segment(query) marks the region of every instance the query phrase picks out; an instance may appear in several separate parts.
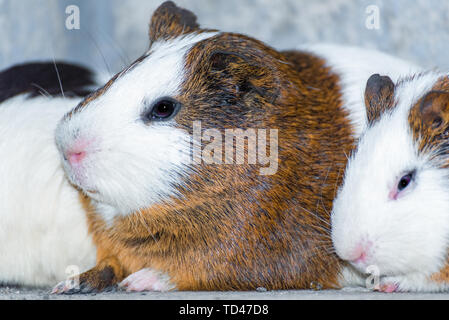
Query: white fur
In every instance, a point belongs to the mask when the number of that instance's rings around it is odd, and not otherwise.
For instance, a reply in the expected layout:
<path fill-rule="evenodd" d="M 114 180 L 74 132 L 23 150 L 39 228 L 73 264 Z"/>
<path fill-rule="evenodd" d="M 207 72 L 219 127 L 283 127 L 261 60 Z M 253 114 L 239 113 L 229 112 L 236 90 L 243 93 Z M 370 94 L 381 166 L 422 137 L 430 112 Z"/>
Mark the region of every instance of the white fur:
<path fill-rule="evenodd" d="M 400 76 L 421 71 L 421 68 L 411 63 L 378 51 L 355 47 L 322 43 L 324 44 L 303 45 L 297 49 L 308 51 L 324 59 L 333 72 L 339 75 L 343 98 L 343 106 L 349 113 L 349 117 L 353 125 L 355 137 L 359 137 L 366 126 L 366 114 L 364 102 L 364 94 L 367 80 L 372 74 L 377 73 L 381 75 L 387 75 L 395 82 Z"/>
<path fill-rule="evenodd" d="M 431 274 L 439 271 L 444 264 L 449 243 L 449 192 L 448 171 L 439 168 L 430 162 L 427 155 L 418 153 L 417 146 L 412 136 L 408 118 L 411 107 L 433 86 L 441 74 L 428 72 L 404 83 L 396 88 L 395 95 L 398 105 L 392 113 L 384 113 L 380 120 L 366 130 L 360 140 L 356 153 L 348 162 L 343 184 L 334 202 L 332 214 L 332 238 L 337 253 L 342 259 L 349 260 L 354 259 L 353 253 L 357 245 L 362 242 L 372 242 L 372 249 L 368 253 L 366 263 L 354 265 L 362 272 L 369 265 L 377 266 L 382 276 L 403 279 L 402 287 L 417 290 L 435 290 L 442 287 L 431 283 L 426 287 L 422 280 L 413 287 L 413 279 L 425 279 Z M 416 178 L 402 193 L 398 200 L 390 199 L 389 194 L 401 177 L 416 168 Z"/>
<path fill-rule="evenodd" d="M 30 99 L 19 96 L 8 100 L 0 105 L 0 283 L 17 283 L 27 285 L 49 285 L 67 277 L 66 268 L 70 265 L 77 265 L 82 272 L 95 265 L 95 249 L 88 234 L 85 213 L 78 200 L 78 193 L 65 179 L 54 140 L 54 130 L 61 117 L 77 103 L 77 99 L 49 98 L 41 97 Z"/>
<path fill-rule="evenodd" d="M 92 141 L 81 169 L 75 170 L 65 162 L 65 168 L 71 181 L 84 190 L 90 197 L 98 202 L 97 207 L 107 221 L 112 221 L 114 217 L 121 214 L 125 215 L 147 207 L 177 193 L 174 187 L 188 170 L 186 165 L 190 162 L 190 136 L 182 130 L 174 128 L 174 121 L 143 123 L 142 113 L 161 97 L 172 97 L 178 95 L 185 79 L 185 54 L 194 44 L 216 33 L 203 33 L 203 34 L 183 36 L 172 40 L 157 42 L 152 45 L 145 59 L 136 65 L 124 71 L 105 93 L 59 124 L 56 136 L 62 154 L 75 143 L 77 139 Z"/>

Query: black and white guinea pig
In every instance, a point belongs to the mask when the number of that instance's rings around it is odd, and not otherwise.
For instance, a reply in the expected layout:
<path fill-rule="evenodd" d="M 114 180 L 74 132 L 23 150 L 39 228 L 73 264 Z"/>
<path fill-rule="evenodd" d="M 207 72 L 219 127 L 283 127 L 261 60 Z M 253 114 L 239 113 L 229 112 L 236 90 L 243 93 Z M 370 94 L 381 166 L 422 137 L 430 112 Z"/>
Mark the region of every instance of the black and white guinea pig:
<path fill-rule="evenodd" d="M 357 146 L 348 163 L 343 183 L 334 202 L 331 218 L 333 243 L 338 255 L 352 265 L 345 274 L 349 283 L 358 278 L 350 276 L 350 268 L 361 274 L 374 271 L 380 275 L 379 289 L 383 291 L 443 291 L 449 289 L 449 275 L 447 262 L 449 245 L 449 80 L 448 74 L 431 71 L 412 74 L 395 81 L 386 76 L 372 75 L 367 82 L 365 96 L 366 100 L 367 126 L 363 132 Z"/>
<path fill-rule="evenodd" d="M 70 184 L 65 177 L 54 141 L 54 131 L 59 119 L 84 97 L 98 86 L 96 77 L 91 71 L 79 66 L 59 62 L 43 63 L 39 62 L 17 65 L 0 72 L 0 241 L 0 283 L 33 286 L 47 286 L 62 278 L 95 265 L 96 250 L 88 233 L 84 211 L 78 199 L 78 192 Z"/>

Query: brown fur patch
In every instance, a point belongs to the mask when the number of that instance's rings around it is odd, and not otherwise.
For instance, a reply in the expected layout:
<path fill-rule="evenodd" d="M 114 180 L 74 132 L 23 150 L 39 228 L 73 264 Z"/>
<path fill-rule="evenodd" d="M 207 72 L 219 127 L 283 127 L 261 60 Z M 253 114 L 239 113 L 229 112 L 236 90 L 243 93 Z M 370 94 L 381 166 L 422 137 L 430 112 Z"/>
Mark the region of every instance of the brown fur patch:
<path fill-rule="evenodd" d="M 440 283 L 448 283 L 449 281 L 449 262 L 447 262 L 444 267 L 440 270 L 441 271 L 430 276 L 431 281 L 437 282 Z"/>
<path fill-rule="evenodd" d="M 409 123 L 414 138 L 418 143 L 418 149 L 420 153 L 427 153 L 432 155 L 432 160 L 437 161 L 443 168 L 449 164 L 447 160 L 448 156 L 447 152 L 449 132 L 449 82 L 445 76 L 437 82 L 431 90 L 420 99 L 411 109 L 409 116 Z"/>

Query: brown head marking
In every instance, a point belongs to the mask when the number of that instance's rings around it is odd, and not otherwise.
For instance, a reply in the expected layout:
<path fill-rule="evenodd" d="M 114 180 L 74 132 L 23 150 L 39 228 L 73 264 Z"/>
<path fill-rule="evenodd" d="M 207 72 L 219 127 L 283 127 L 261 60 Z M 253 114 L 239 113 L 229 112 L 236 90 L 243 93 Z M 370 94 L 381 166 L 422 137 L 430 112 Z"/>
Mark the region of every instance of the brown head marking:
<path fill-rule="evenodd" d="M 178 124 L 190 132 L 194 120 L 202 120 L 204 127 L 227 128 L 240 128 L 260 126 L 262 120 L 266 119 L 268 114 L 276 111 L 273 105 L 281 94 L 281 69 L 285 66 L 280 66 L 275 57 L 280 54 L 258 41 L 232 33 L 221 33 L 202 41 L 193 46 L 186 56 L 186 80 L 183 84 L 182 93 L 176 98 L 182 102 L 183 106 L 177 116 Z"/>
<path fill-rule="evenodd" d="M 448 122 L 449 115 L 446 113 L 449 109 L 449 92 L 439 91 L 431 91 L 425 95 L 421 102 L 419 106 L 419 110 L 421 115 L 423 124 L 432 129 L 437 129 L 443 125 L 443 124 Z"/>
<path fill-rule="evenodd" d="M 432 90 L 424 95 L 411 109 L 409 117 L 409 121 L 414 138 L 419 144 L 418 151 L 423 152 L 432 153 L 439 158 L 442 154 L 447 156 L 448 137 L 449 131 L 449 91 Z"/>

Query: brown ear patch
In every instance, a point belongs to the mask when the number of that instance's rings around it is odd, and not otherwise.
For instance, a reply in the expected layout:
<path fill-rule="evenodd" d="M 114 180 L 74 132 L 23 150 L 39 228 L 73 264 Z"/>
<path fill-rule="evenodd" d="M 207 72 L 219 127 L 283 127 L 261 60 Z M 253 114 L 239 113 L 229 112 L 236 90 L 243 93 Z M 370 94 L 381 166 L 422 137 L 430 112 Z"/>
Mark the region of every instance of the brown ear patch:
<path fill-rule="evenodd" d="M 422 122 L 427 126 L 433 129 L 437 129 L 443 125 L 444 123 L 448 123 L 449 117 L 448 111 L 449 109 L 449 92 L 437 91 L 432 91 L 425 95 L 421 102 L 419 109 L 421 116 Z"/>
<path fill-rule="evenodd" d="M 153 14 L 150 24 L 149 36 L 151 42 L 162 39 L 165 40 L 177 37 L 183 34 L 188 34 L 200 29 L 197 21 L 197 17 L 191 11 L 178 7 L 171 1 L 166 1 L 159 6 Z"/>
<path fill-rule="evenodd" d="M 371 124 L 377 120 L 385 111 L 394 108 L 394 103 L 393 99 L 394 95 L 394 89 L 395 87 L 393 81 L 387 76 L 381 76 L 378 74 L 374 74 L 368 79 L 365 91 L 365 102 L 368 122 Z"/>
<path fill-rule="evenodd" d="M 434 150 L 443 149 L 442 147 L 446 146 L 449 138 L 449 92 L 443 91 L 432 90 L 422 97 L 412 108 L 409 117 L 409 123 L 415 140 L 419 141 L 419 152 L 429 152 Z M 438 152 L 435 154 L 439 155 L 441 153 Z"/>

